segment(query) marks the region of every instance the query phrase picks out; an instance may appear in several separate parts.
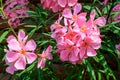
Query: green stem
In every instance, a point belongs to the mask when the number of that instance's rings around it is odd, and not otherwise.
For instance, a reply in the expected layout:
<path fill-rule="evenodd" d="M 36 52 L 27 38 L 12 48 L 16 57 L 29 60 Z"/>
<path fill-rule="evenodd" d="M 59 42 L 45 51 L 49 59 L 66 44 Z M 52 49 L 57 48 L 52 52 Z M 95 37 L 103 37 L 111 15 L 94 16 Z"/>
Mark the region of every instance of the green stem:
<path fill-rule="evenodd" d="M 5 14 L 3 10 L 3 7 L 0 8 L 2 14 L 6 20 L 8 20 L 7 22 L 9 26 L 11 31 L 12 31 L 16 38 L 17 38 L 17 35 L 14 30 L 10 23 Z"/>

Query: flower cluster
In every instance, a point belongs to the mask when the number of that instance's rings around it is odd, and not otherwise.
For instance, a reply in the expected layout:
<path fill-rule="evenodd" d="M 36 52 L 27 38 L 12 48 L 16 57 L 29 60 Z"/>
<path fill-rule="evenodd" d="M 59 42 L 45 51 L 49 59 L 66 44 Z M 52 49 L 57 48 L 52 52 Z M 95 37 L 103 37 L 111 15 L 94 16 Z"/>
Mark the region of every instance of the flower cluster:
<path fill-rule="evenodd" d="M 10 24 L 15 28 L 17 27 L 20 22 L 20 18 L 18 17 L 22 17 L 25 16 L 23 17 L 28 16 L 27 12 L 25 12 L 29 9 L 25 6 L 28 4 L 28 0 L 14 0 L 10 1 L 12 0 L 7 0 L 5 4 L 6 4 L 5 9 L 4 7 L 4 12 L 7 19 L 9 19 Z M 18 8 L 18 6 L 19 6 L 19 7 Z"/>
<path fill-rule="evenodd" d="M 120 11 L 119 13 L 120 10 L 120 3 L 118 3 L 112 10 L 112 12 L 118 12 L 118 14 L 115 16 L 114 21 L 119 21 L 120 19 Z"/>
<path fill-rule="evenodd" d="M 8 54 L 6 54 L 6 58 L 5 61 L 6 59 L 6 64 L 10 65 L 6 68 L 6 70 L 7 72 L 11 74 L 14 74 L 14 72 L 20 70 L 24 70 L 26 67 L 27 62 L 29 64 L 31 64 L 37 57 L 37 55 L 35 53 L 36 45 L 35 41 L 31 39 L 32 40 L 27 41 L 28 36 L 25 36 L 25 35 L 24 31 L 20 30 L 22 31 L 19 31 L 17 40 L 13 35 L 9 36 L 7 40 L 8 46 L 9 49 L 7 51 L 5 48 L 5 52 Z M 41 67 L 41 68 L 45 67 L 45 63 L 46 59 L 52 59 L 52 56 L 50 52 L 51 52 L 52 48 L 52 46 L 49 46 L 45 52 L 44 50 L 42 54 L 38 54 L 40 59 L 38 62 L 38 68 Z"/>
<path fill-rule="evenodd" d="M 64 8 L 74 6 L 77 2 L 79 0 L 41 0 L 41 3 L 44 9 L 46 8 L 51 9 L 52 9 L 53 12 L 57 12 L 63 10 Z"/>
<path fill-rule="evenodd" d="M 87 13 L 85 12 L 80 12 L 82 8 L 80 4 L 76 4 L 73 8 L 73 10 L 69 9 L 71 8 L 65 8 L 62 13 L 62 16 L 52 25 L 51 26 L 51 31 L 53 32 L 51 36 L 51 37 L 55 39 L 57 43 L 57 48 L 56 53 L 60 54 L 60 57 L 61 61 L 69 61 L 73 64 L 79 64 L 83 61 L 82 60 L 88 57 L 96 56 L 97 54 L 95 50 L 99 49 L 101 45 L 100 32 L 99 28 L 96 26 L 104 26 L 106 22 L 105 18 L 104 17 L 100 17 L 96 19 L 95 20 L 95 15 L 96 15 L 95 11 L 93 11 L 90 13 L 90 17 L 88 21 L 86 17 Z M 64 19 L 64 25 L 61 24 L 61 23 Z M 73 11 L 73 14 L 72 12 Z"/>

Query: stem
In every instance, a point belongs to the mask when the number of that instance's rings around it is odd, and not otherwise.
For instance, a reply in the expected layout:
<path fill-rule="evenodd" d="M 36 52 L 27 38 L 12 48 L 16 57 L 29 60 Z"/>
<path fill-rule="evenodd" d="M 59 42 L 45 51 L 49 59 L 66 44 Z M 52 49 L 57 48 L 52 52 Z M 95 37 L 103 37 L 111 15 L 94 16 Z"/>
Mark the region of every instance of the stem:
<path fill-rule="evenodd" d="M 14 30 L 9 21 L 5 14 L 3 10 L 3 7 L 0 8 L 2 14 L 6 20 L 8 20 L 7 22 L 11 30 L 17 39 L 17 35 Z"/>

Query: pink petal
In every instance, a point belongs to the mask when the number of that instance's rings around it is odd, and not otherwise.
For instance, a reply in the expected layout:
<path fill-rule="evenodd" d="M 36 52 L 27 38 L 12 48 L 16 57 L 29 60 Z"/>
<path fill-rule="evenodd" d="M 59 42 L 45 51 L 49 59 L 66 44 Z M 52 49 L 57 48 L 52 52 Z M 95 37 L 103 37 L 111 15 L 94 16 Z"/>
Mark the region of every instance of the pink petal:
<path fill-rule="evenodd" d="M 96 13 L 94 9 L 90 14 L 90 19 L 94 20 L 95 18 Z"/>
<path fill-rule="evenodd" d="M 6 60 L 7 58 L 8 63 L 11 62 L 13 62 L 17 60 L 20 55 L 18 54 L 20 53 L 9 51 L 8 51 L 6 55 Z"/>
<path fill-rule="evenodd" d="M 14 65 L 16 69 L 20 70 L 24 70 L 26 66 L 26 61 L 25 56 L 21 56 L 15 63 L 15 65 Z"/>
<path fill-rule="evenodd" d="M 66 39 L 65 41 L 67 44 L 72 46 L 73 45 L 75 44 L 71 41 L 72 40 Z"/>
<path fill-rule="evenodd" d="M 69 51 L 67 50 L 62 50 L 60 54 L 60 57 L 61 61 L 68 61 L 69 57 Z"/>
<path fill-rule="evenodd" d="M 72 13 L 70 8 L 65 8 L 62 13 L 62 17 L 63 16 L 67 18 L 72 18 Z"/>
<path fill-rule="evenodd" d="M 32 63 L 37 57 L 38 56 L 34 53 L 28 52 L 26 52 L 25 56 L 27 60 L 28 63 Z"/>
<path fill-rule="evenodd" d="M 36 48 L 36 44 L 34 40 L 30 40 L 26 43 L 25 48 L 26 50 L 30 51 L 34 51 Z"/>
<path fill-rule="evenodd" d="M 12 35 L 7 38 L 7 43 L 11 43 L 9 42 L 13 39 L 17 39 Z"/>
<path fill-rule="evenodd" d="M 69 61 L 72 62 L 78 61 L 79 59 L 78 55 L 77 57 L 75 53 L 70 53 L 69 57 Z"/>
<path fill-rule="evenodd" d="M 95 20 L 95 24 L 96 24 L 100 26 L 104 26 L 106 23 L 106 19 L 103 17 L 99 17 L 99 18 Z"/>
<path fill-rule="evenodd" d="M 77 2 L 77 0 L 68 0 L 68 5 L 70 6 L 74 6 Z"/>
<path fill-rule="evenodd" d="M 85 47 L 81 47 L 80 50 L 80 59 L 84 59 L 86 56 L 86 48 Z"/>
<path fill-rule="evenodd" d="M 87 56 L 96 56 L 97 54 L 95 50 L 91 47 L 87 47 Z"/>
<path fill-rule="evenodd" d="M 9 49 L 17 51 L 22 49 L 21 48 L 19 42 L 15 39 L 11 39 L 8 44 Z"/>
<path fill-rule="evenodd" d="M 15 74 L 13 73 L 17 70 L 16 69 L 12 63 L 10 66 L 6 68 L 6 72 L 10 73 L 11 74 Z"/>
<path fill-rule="evenodd" d="M 38 62 L 37 68 L 41 68 L 41 69 L 45 67 L 46 60 L 42 59 L 41 58 Z"/>
<path fill-rule="evenodd" d="M 46 58 L 50 60 L 53 58 L 51 53 L 50 53 L 52 50 L 52 46 L 48 46 L 48 47 L 45 52 L 46 54 Z"/>
<path fill-rule="evenodd" d="M 52 11 L 54 12 L 58 12 L 60 10 L 60 6 L 58 4 L 54 4 L 56 5 L 52 6 Z"/>
<path fill-rule="evenodd" d="M 62 7 L 65 7 L 67 3 L 67 0 L 58 0 L 58 4 Z"/>
<path fill-rule="evenodd" d="M 79 48 L 78 47 L 74 47 L 74 52 L 77 57 L 79 53 Z"/>
<path fill-rule="evenodd" d="M 20 30 L 18 34 L 18 40 L 22 41 L 23 40 L 25 36 L 25 32 L 22 30 Z"/>
<path fill-rule="evenodd" d="M 81 3 L 80 5 L 79 3 L 75 5 L 74 8 L 74 13 L 72 14 L 78 14 L 81 10 L 82 8 Z"/>

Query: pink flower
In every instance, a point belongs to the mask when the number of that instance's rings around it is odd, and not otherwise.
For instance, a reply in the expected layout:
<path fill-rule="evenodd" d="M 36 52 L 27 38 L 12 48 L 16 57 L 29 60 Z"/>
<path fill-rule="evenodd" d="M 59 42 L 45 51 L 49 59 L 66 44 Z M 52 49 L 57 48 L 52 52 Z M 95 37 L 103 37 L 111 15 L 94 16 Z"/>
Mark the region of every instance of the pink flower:
<path fill-rule="evenodd" d="M 90 56 L 96 56 L 97 54 L 95 50 L 95 49 L 99 49 L 101 45 L 101 40 L 99 36 L 92 35 L 90 36 L 86 36 L 86 37 L 82 42 L 78 43 L 81 44 L 80 47 L 80 58 L 83 59 L 88 57 L 88 56 L 92 57 Z"/>
<path fill-rule="evenodd" d="M 118 44 L 117 46 L 116 44 L 116 48 L 120 51 L 120 44 Z"/>
<path fill-rule="evenodd" d="M 60 54 L 60 57 L 61 61 L 69 61 L 73 64 L 75 64 L 79 61 L 79 57 L 77 56 L 79 52 L 79 48 L 76 46 L 75 45 L 73 42 L 67 39 L 62 43 L 57 44 L 57 51 L 56 52 Z"/>
<path fill-rule="evenodd" d="M 119 11 L 120 9 L 120 3 L 119 3 L 116 5 L 115 6 L 112 10 L 113 11 Z"/>
<path fill-rule="evenodd" d="M 72 15 L 72 12 L 70 8 L 65 8 L 62 13 L 62 16 L 66 17 L 64 18 L 69 18 L 75 21 L 75 19 L 76 21 L 78 17 L 78 13 L 81 11 L 82 7 L 81 4 L 77 4 L 75 5 L 73 10 L 74 10 Z"/>
<path fill-rule="evenodd" d="M 106 5 L 108 4 L 109 0 L 104 0 L 103 4 Z"/>
<path fill-rule="evenodd" d="M 38 65 L 37 67 L 42 69 L 43 68 L 45 67 L 46 60 L 49 59 L 47 60 L 52 60 L 53 58 L 51 53 L 52 49 L 52 46 L 47 46 L 49 47 L 45 50 L 47 51 L 43 51 L 42 54 L 38 54 L 39 58 Z"/>
<path fill-rule="evenodd" d="M 25 6 L 28 4 L 28 0 L 12 0 L 14 1 L 7 0 L 5 4 L 6 4 L 5 8 L 4 9 L 5 16 L 6 16 L 8 20 L 9 18 L 9 22 L 11 25 L 12 26 L 15 28 L 20 24 L 21 20 L 19 17 L 23 17 L 28 16 L 27 11 L 29 9 Z M 13 8 L 22 4 L 23 4 L 25 5 L 21 7 L 14 10 Z"/>
<path fill-rule="evenodd" d="M 58 0 L 58 4 L 62 7 L 70 6 L 74 6 L 77 2 L 77 0 Z"/>
<path fill-rule="evenodd" d="M 6 58 L 7 64 L 12 64 L 9 68 L 16 68 L 15 69 L 14 71 L 14 69 L 13 70 L 13 72 L 8 70 L 5 71 L 9 71 L 10 72 L 8 73 L 13 73 L 15 71 L 16 70 L 24 70 L 26 66 L 27 62 L 29 64 L 33 62 L 37 57 L 35 53 L 34 52 L 36 48 L 36 44 L 34 40 L 31 40 L 27 41 L 27 37 L 29 36 L 25 36 L 25 35 L 24 31 L 19 31 L 17 40 L 13 35 L 12 35 L 8 37 L 7 41 L 9 50 L 6 51 L 7 55 L 6 53 Z"/>
<path fill-rule="evenodd" d="M 41 3 L 44 9 L 48 8 L 46 9 L 52 9 L 53 12 L 57 12 L 63 10 L 64 8 L 74 6 L 77 2 L 79 0 L 41 0 Z"/>
<path fill-rule="evenodd" d="M 112 12 L 118 12 L 117 15 L 116 14 L 113 20 L 114 22 L 115 20 L 115 22 L 120 20 L 120 11 L 119 13 L 120 9 L 120 3 L 118 3 L 112 10 Z"/>

